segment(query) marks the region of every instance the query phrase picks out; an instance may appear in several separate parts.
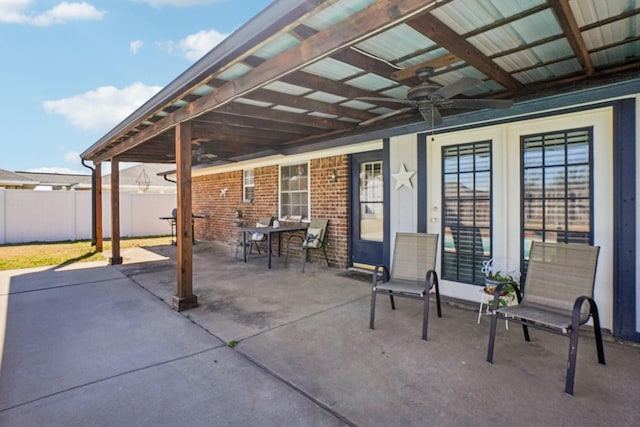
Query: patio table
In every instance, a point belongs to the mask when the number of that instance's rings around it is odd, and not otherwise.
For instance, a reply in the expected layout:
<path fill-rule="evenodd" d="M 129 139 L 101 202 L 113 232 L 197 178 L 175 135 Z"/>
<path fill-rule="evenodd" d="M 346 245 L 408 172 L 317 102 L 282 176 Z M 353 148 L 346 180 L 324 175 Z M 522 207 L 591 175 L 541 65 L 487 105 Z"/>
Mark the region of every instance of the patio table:
<path fill-rule="evenodd" d="M 281 237 L 282 233 L 288 233 L 306 230 L 307 226 L 306 224 L 301 224 L 297 225 L 282 225 L 278 227 L 269 226 L 267 227 L 241 227 L 243 254 L 244 258 L 244 262 L 247 262 L 247 242 L 246 237 L 247 233 L 262 233 L 267 236 L 268 258 L 268 268 L 271 268 L 272 260 L 271 245 L 272 239 L 272 235 L 277 235 L 278 239 L 278 257 L 281 257 Z"/>

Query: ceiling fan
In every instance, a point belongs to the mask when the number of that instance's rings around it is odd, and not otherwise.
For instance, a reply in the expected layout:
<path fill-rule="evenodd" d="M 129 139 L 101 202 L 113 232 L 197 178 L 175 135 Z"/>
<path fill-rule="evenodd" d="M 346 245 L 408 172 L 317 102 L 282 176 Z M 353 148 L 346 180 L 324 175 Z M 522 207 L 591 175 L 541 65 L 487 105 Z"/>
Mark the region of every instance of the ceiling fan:
<path fill-rule="evenodd" d="M 442 117 L 438 108 L 481 109 L 501 109 L 508 108 L 513 104 L 513 100 L 493 99 L 452 99 L 452 97 L 475 87 L 483 82 L 477 78 L 465 77 L 443 87 L 428 82 L 434 71 L 434 67 L 423 67 L 416 70 L 416 76 L 422 82 L 408 91 L 405 99 L 401 99 L 385 97 L 358 97 L 357 100 L 396 103 L 408 106 L 359 123 L 359 125 L 367 125 L 390 117 L 408 112 L 416 108 L 430 127 L 442 123 Z"/>

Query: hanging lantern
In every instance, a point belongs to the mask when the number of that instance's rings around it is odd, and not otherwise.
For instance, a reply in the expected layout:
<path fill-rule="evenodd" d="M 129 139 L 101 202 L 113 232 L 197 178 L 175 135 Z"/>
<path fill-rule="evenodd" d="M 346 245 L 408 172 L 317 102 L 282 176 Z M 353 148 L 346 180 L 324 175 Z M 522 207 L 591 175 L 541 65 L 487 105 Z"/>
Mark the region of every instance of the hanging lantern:
<path fill-rule="evenodd" d="M 150 179 L 143 165 L 142 170 L 139 176 L 137 177 L 136 182 L 140 191 L 145 192 L 149 189 L 150 183 Z"/>

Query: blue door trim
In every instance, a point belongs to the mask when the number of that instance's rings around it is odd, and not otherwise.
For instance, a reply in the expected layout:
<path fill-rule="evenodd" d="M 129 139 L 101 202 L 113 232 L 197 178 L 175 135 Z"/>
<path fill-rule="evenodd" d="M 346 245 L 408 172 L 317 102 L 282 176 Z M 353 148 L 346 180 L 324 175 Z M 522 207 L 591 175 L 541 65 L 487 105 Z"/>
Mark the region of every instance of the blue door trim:
<path fill-rule="evenodd" d="M 385 265 L 390 265 L 391 244 L 390 231 L 390 183 L 391 179 L 390 156 L 390 138 L 383 138 L 383 166 L 384 170 L 383 174 L 384 190 L 384 227 L 383 250 L 383 259 Z"/>
<path fill-rule="evenodd" d="M 613 193 L 614 205 L 614 236 L 613 255 L 614 263 L 613 292 L 614 296 L 613 305 L 613 334 L 624 339 L 634 341 L 640 341 L 640 333 L 636 329 L 636 316 L 638 308 L 636 304 L 636 174 L 636 119 L 635 99 L 624 99 L 613 103 L 613 135 L 614 157 L 613 161 L 614 179 Z"/>
<path fill-rule="evenodd" d="M 426 233 L 428 229 L 427 194 L 427 138 L 428 140 L 427 134 L 417 134 L 417 155 L 418 163 L 417 178 L 418 182 L 417 187 L 417 210 L 417 232 Z"/>

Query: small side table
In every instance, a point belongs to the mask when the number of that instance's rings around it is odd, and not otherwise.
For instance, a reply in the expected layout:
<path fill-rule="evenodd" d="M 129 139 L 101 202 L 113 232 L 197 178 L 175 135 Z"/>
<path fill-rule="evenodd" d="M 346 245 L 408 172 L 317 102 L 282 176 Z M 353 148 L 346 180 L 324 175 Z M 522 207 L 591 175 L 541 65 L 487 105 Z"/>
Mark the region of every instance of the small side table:
<path fill-rule="evenodd" d="M 486 293 L 483 287 L 482 289 L 479 290 L 480 296 L 480 302 L 479 306 L 478 313 L 477 323 L 480 324 L 481 317 L 483 309 L 483 305 L 486 304 L 485 314 L 491 315 L 490 308 L 494 298 L 494 295 Z M 505 320 L 505 326 L 508 331 L 508 321 Z"/>

